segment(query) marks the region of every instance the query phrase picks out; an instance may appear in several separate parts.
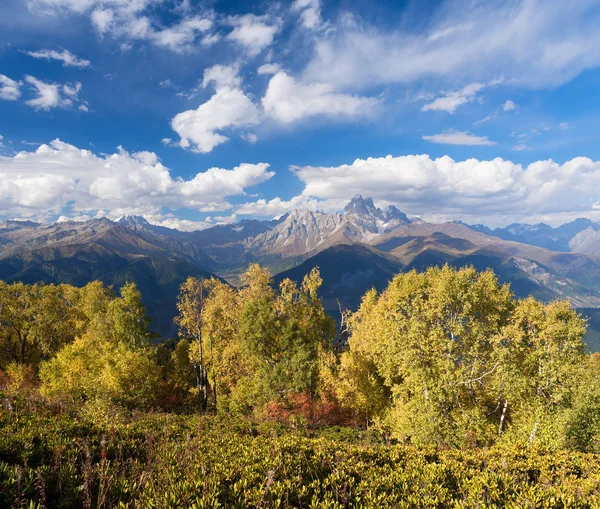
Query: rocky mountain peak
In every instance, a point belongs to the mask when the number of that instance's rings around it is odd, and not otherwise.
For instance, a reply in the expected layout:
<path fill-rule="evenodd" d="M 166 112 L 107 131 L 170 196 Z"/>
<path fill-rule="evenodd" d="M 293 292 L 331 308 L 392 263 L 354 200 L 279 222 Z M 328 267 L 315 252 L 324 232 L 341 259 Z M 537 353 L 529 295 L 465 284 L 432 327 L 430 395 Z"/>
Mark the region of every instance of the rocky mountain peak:
<path fill-rule="evenodd" d="M 372 199 L 373 198 L 364 198 L 359 194 L 355 195 L 344 209 L 344 214 L 355 214 L 361 216 L 372 216 L 377 217 L 377 213 L 378 214 L 382 213 L 380 209 L 376 208 Z"/>
<path fill-rule="evenodd" d="M 356 194 L 344 209 L 344 215 L 355 215 L 363 219 L 371 218 L 386 223 L 393 221 L 398 224 L 411 222 L 409 218 L 401 211 L 392 205 L 383 210 L 375 206 L 372 197 L 363 198 L 361 194 Z"/>
<path fill-rule="evenodd" d="M 136 215 L 125 215 L 116 219 L 114 222 L 126 226 L 146 226 L 150 224 L 144 217 Z"/>

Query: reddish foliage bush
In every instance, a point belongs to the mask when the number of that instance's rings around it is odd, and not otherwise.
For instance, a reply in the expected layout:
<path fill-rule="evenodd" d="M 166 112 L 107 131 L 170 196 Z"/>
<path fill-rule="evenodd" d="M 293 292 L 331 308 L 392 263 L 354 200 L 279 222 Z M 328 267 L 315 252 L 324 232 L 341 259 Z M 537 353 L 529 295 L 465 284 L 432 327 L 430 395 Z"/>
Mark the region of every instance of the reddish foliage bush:
<path fill-rule="evenodd" d="M 349 424 L 352 420 L 350 414 L 339 406 L 334 398 L 325 396 L 320 398 L 313 398 L 310 394 L 299 392 L 294 392 L 288 394 L 280 400 L 268 402 L 263 409 L 263 417 L 267 420 L 273 421 L 288 425 L 296 425 L 299 421 L 310 425 L 342 425 Z"/>

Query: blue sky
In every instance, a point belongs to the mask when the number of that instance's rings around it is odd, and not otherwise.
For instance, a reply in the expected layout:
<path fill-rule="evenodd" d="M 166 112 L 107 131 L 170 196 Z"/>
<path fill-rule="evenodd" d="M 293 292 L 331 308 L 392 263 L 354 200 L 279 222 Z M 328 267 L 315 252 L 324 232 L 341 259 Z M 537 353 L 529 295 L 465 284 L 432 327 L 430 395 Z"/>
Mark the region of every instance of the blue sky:
<path fill-rule="evenodd" d="M 274 217 L 299 206 L 336 212 L 356 193 L 372 196 L 378 205 L 394 204 L 406 212 L 434 221 L 457 219 L 500 226 L 515 221 L 560 223 L 582 216 L 600 219 L 600 136 L 598 128 L 600 77 L 600 1 L 592 0 L 411 2 L 359 0 L 268 2 L 172 0 L 2 0 L 0 14 L 0 218 L 29 218 L 43 221 L 140 214 L 155 223 L 189 230 L 250 217 Z"/>

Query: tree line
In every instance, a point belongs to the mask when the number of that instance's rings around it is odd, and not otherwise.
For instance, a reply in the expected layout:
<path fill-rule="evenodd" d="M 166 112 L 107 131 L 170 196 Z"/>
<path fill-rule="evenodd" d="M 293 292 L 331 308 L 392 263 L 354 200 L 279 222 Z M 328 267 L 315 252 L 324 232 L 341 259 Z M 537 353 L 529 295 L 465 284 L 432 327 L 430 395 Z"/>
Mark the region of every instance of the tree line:
<path fill-rule="evenodd" d="M 594 451 L 600 448 L 600 356 L 587 354 L 583 340 L 587 323 L 564 301 L 543 303 L 531 298 L 516 301 L 508 285 L 501 285 L 493 272 L 445 266 L 397 274 L 383 292 L 367 291 L 356 313 L 344 312 L 338 325 L 324 310 L 318 295 L 322 280 L 316 268 L 298 284 L 287 279 L 275 288 L 268 270 L 252 264 L 236 288 L 216 279 L 186 279 L 177 301 L 179 338 L 159 344 L 152 335 L 138 289 L 129 283 L 117 293 L 96 281 L 78 289 L 68 285 L 0 283 L 0 386 L 9 399 L 25 398 L 33 404 L 108 422 L 124 421 L 135 412 L 164 411 L 234 414 L 289 423 L 329 424 L 339 423 L 380 430 L 391 440 L 419 445 L 435 444 L 446 447 L 476 447 L 507 442 Z"/>

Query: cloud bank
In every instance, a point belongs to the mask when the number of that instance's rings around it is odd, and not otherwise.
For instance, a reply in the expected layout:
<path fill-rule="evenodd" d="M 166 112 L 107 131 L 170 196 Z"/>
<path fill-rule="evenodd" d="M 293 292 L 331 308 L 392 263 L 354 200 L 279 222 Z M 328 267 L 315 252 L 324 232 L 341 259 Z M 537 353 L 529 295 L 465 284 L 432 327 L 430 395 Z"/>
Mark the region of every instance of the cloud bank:
<path fill-rule="evenodd" d="M 232 169 L 212 168 L 196 174 L 193 178 L 186 180 L 172 177 L 169 169 L 162 164 L 153 152 L 129 153 L 122 149 L 110 155 L 97 155 L 88 150 L 83 150 L 57 139 L 47 145 L 42 145 L 34 152 L 21 152 L 13 157 L 0 157 L 0 216 L 46 218 L 58 215 L 78 216 L 83 215 L 106 215 L 114 217 L 126 214 L 156 214 L 164 208 L 173 210 L 187 208 L 197 211 L 217 211 L 232 208 L 226 198 L 244 194 L 246 189 L 266 181 L 274 175 L 266 163 L 250 164 L 242 163 Z"/>
<path fill-rule="evenodd" d="M 447 156 L 433 159 L 427 155 L 414 155 L 390 157 L 358 159 L 352 163 L 334 167 L 308 166 L 291 169 L 304 185 L 304 192 L 288 201 L 277 198 L 249 203 L 239 209 L 238 214 L 275 216 L 303 206 L 328 210 L 338 210 L 355 194 L 367 194 L 382 204 L 393 204 L 407 212 L 434 220 L 447 220 L 460 219 L 493 224 L 503 224 L 515 220 L 544 220 L 556 223 L 580 217 L 600 218 L 600 162 L 584 157 L 578 157 L 561 164 L 551 160 L 537 161 L 525 166 L 500 158 L 489 160 L 468 159 L 458 162 Z"/>

